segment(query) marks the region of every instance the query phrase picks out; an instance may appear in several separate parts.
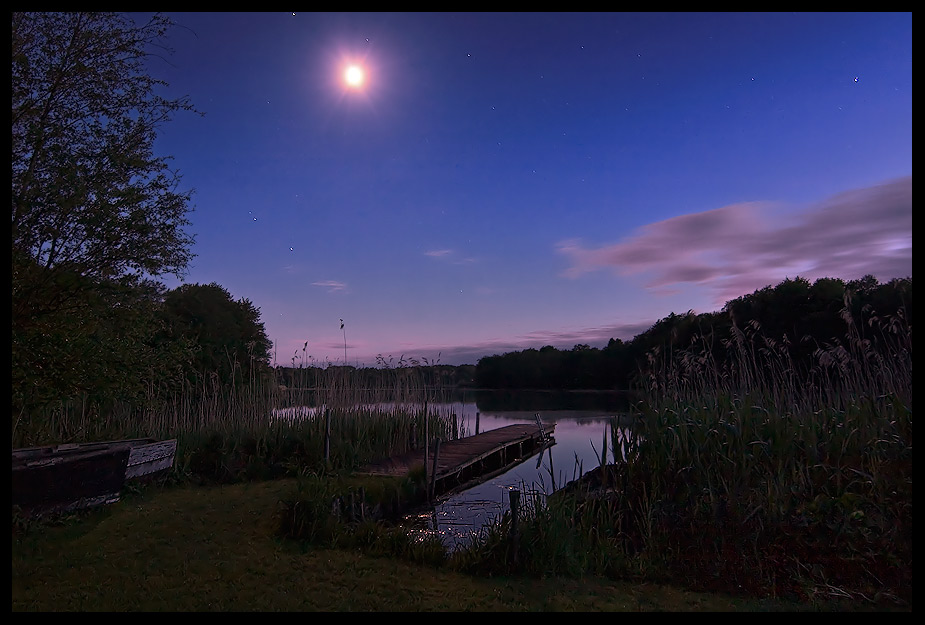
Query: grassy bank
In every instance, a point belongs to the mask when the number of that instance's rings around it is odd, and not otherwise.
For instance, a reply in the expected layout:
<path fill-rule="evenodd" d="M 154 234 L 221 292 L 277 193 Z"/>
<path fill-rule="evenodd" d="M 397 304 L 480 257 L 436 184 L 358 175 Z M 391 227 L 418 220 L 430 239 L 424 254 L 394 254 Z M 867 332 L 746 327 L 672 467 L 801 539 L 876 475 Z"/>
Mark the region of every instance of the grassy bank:
<path fill-rule="evenodd" d="M 617 581 L 599 577 L 538 579 L 522 576 L 481 577 L 401 559 L 370 556 L 362 550 L 320 548 L 276 536 L 278 502 L 292 497 L 298 486 L 293 479 L 225 485 L 172 487 L 131 494 L 115 505 L 54 526 L 34 527 L 26 533 L 14 531 L 12 539 L 12 611 L 617 611 L 725 611 L 836 608 L 740 598 L 721 594 L 692 592 L 664 584 Z"/>

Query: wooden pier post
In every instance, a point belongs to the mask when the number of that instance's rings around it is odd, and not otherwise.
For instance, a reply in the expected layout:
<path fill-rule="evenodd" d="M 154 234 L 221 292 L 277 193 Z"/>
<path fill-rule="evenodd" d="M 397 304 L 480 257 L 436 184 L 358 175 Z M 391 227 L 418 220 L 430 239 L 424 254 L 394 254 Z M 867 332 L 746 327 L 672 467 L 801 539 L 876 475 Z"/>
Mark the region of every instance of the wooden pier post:
<path fill-rule="evenodd" d="M 610 420 L 610 434 L 612 455 L 615 463 L 618 461 L 617 454 L 617 442 L 619 435 L 616 417 L 612 416 Z"/>
<path fill-rule="evenodd" d="M 478 435 L 479 433 L 479 424 L 480 412 L 477 411 L 476 415 L 475 430 L 475 434 Z"/>
<path fill-rule="evenodd" d="M 427 478 L 428 465 L 429 455 L 429 433 L 427 413 L 427 401 L 425 400 L 423 405 L 424 433 L 424 465 L 425 481 Z"/>
<path fill-rule="evenodd" d="M 553 493 L 556 491 L 556 481 L 553 463 L 553 454 L 550 448 L 548 458 L 549 456 L 550 473 L 552 484 Z"/>
<path fill-rule="evenodd" d="M 325 417 L 324 450 L 324 456 L 326 468 L 329 468 L 330 458 L 330 410 L 325 407 L 324 413 Z"/>
<path fill-rule="evenodd" d="M 608 438 L 608 424 L 605 424 L 603 434 L 602 442 L 601 463 L 602 475 L 607 463 L 607 450 Z"/>
<path fill-rule="evenodd" d="M 519 528 L 519 514 L 520 492 L 519 490 L 514 489 L 509 492 L 510 505 L 511 523 L 510 537 L 512 544 L 512 555 L 514 564 L 517 564 L 518 558 Z"/>
<path fill-rule="evenodd" d="M 535 420 L 539 431 L 541 436 L 544 441 L 547 439 L 547 436 L 539 413 L 535 413 Z"/>
<path fill-rule="evenodd" d="M 428 494 L 428 501 L 432 501 L 434 496 L 436 473 L 437 475 L 437 465 L 441 439 L 439 437 L 435 439 L 434 454 Z"/>

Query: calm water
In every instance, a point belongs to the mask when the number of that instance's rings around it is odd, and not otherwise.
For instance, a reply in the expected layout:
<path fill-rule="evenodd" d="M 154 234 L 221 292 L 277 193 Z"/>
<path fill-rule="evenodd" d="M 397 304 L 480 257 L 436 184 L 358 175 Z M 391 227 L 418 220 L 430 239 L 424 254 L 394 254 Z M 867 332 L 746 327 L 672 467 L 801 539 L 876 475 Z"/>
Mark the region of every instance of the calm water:
<path fill-rule="evenodd" d="M 446 546 L 451 549 L 466 544 L 487 524 L 501 515 L 509 506 L 510 490 L 515 489 L 542 497 L 598 466 L 605 443 L 607 458 L 613 459 L 610 434 L 612 419 L 626 413 L 626 397 L 607 393 L 486 393 L 478 392 L 444 407 L 461 419 L 467 435 L 475 434 L 477 412 L 479 433 L 518 423 L 535 423 L 535 414 L 539 414 L 544 425 L 555 426 L 553 446 L 531 457 L 504 473 L 465 491 L 437 500 L 433 508 L 405 520 L 418 532 L 438 535 Z M 628 432 L 617 422 L 618 436 Z"/>
<path fill-rule="evenodd" d="M 554 427 L 554 444 L 495 477 L 464 491 L 438 499 L 429 510 L 406 518 L 406 524 L 414 533 L 438 535 L 450 550 L 468 543 L 487 524 L 500 517 L 509 507 L 510 490 L 517 489 L 523 493 L 522 500 L 529 495 L 541 498 L 598 466 L 605 447 L 608 460 L 614 459 L 610 431 L 616 419 L 618 437 L 628 433 L 618 420 L 628 412 L 629 404 L 626 394 L 611 392 L 521 391 L 460 391 L 447 403 L 431 404 L 431 408 L 447 415 L 455 414 L 464 436 L 484 432 L 519 423 L 534 424 L 538 413 L 544 425 Z M 319 407 L 299 407 L 277 411 L 278 417 L 301 418 L 314 415 Z"/>

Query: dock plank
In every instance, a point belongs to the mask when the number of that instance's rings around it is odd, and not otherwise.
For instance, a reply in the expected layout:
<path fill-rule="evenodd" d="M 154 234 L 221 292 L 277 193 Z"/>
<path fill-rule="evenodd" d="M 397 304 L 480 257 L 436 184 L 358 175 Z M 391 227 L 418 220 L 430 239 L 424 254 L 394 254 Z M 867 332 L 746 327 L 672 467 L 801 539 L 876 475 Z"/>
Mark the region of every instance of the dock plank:
<path fill-rule="evenodd" d="M 441 442 L 437 460 L 436 479 L 440 480 L 459 473 L 477 463 L 508 447 L 522 443 L 535 443 L 542 440 L 543 432 L 534 424 L 514 424 L 463 438 Z M 410 470 L 424 464 L 424 450 L 420 449 L 407 453 L 380 460 L 364 467 L 360 472 L 374 475 L 397 476 L 407 475 Z M 550 435 L 554 430 L 554 425 L 545 425 L 545 434 Z M 427 467 L 429 474 L 432 467 Z"/>

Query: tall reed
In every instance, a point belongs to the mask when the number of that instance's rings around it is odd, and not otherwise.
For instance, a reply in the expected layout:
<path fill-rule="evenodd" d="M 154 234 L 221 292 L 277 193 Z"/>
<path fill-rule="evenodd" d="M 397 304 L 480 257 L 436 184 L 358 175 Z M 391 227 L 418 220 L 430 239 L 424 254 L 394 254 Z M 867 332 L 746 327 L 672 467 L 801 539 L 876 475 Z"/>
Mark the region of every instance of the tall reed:
<path fill-rule="evenodd" d="M 425 445 L 424 431 L 444 439 L 456 436 L 450 416 L 434 408 L 446 394 L 442 388 L 426 384 L 422 371 L 406 367 L 376 377 L 387 382 L 367 387 L 361 373 L 351 368 L 327 367 L 305 375 L 298 382 L 312 386 L 281 387 L 272 377 L 253 377 L 244 384 L 223 384 L 216 375 L 206 374 L 194 383 L 186 383 L 177 391 L 151 386 L 143 399 L 97 406 L 82 398 L 60 402 L 31 419 L 13 425 L 13 447 L 144 437 L 179 439 L 175 470 L 177 478 L 192 477 L 221 481 L 273 477 L 308 467 L 329 470 L 348 470 L 376 459 Z M 327 438 L 329 455 L 324 457 Z"/>
<path fill-rule="evenodd" d="M 904 315 L 874 320 L 868 328 L 857 328 L 850 316 L 848 300 L 841 316 L 849 326 L 849 342 L 818 345 L 814 366 L 800 369 L 791 361 L 788 339 L 762 336 L 760 325 L 736 326 L 722 344 L 727 357 L 718 363 L 709 336 L 683 351 L 651 353 L 642 377 L 641 400 L 633 409 L 638 421 L 631 437 L 613 435 L 614 464 L 595 469 L 584 480 L 560 491 L 561 502 L 541 507 L 523 524 L 557 525 L 559 530 L 535 528 L 533 554 L 549 553 L 544 567 L 566 572 L 583 563 L 596 573 L 606 568 L 583 555 L 588 548 L 607 555 L 626 573 L 666 576 L 700 588 L 824 599 L 837 596 L 883 601 L 911 601 L 912 471 L 912 331 Z M 563 528 L 585 528 L 585 538 L 564 540 Z M 564 544 L 572 545 L 573 556 L 566 562 L 560 555 Z"/>
<path fill-rule="evenodd" d="M 837 594 L 871 598 L 885 596 L 911 598 L 911 567 L 902 562 L 911 557 L 912 361 L 911 329 L 902 315 L 872 323 L 869 338 L 852 322 L 848 300 L 841 314 L 849 328 L 849 344 L 832 343 L 817 347 L 815 367 L 800 370 L 791 363 L 787 343 L 762 336 L 757 322 L 742 331 L 735 325 L 726 345 L 730 358 L 720 367 L 704 346 L 652 363 L 635 461 L 627 470 L 631 477 L 648 478 L 649 518 L 641 527 L 646 547 L 663 555 L 666 567 L 683 576 L 681 561 L 695 570 L 756 591 L 818 595 Z"/>

